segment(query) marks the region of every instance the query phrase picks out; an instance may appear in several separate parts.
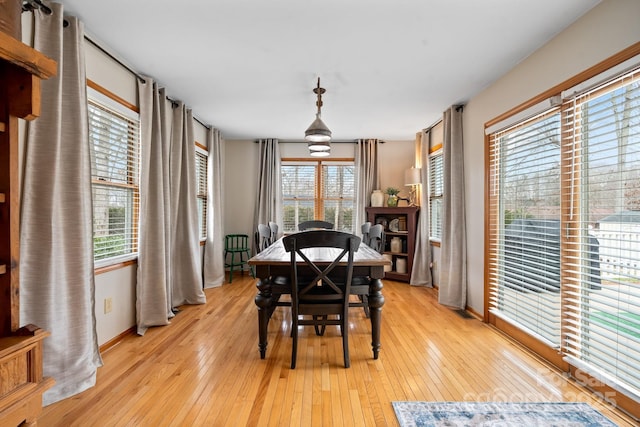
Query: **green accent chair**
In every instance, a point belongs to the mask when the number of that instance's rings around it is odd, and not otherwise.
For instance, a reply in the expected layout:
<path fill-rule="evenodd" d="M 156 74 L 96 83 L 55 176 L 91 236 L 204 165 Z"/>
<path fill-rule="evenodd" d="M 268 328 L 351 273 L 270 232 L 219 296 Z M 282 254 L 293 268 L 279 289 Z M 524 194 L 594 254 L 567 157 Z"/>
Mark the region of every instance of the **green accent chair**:
<path fill-rule="evenodd" d="M 249 266 L 250 274 L 255 278 L 253 267 L 248 265 L 248 261 L 251 256 L 251 249 L 249 243 L 249 236 L 245 234 L 230 234 L 225 236 L 225 247 L 224 252 L 225 268 L 229 268 L 229 283 L 232 283 L 234 268 L 239 267 L 240 271 L 244 274 L 244 265 Z"/>

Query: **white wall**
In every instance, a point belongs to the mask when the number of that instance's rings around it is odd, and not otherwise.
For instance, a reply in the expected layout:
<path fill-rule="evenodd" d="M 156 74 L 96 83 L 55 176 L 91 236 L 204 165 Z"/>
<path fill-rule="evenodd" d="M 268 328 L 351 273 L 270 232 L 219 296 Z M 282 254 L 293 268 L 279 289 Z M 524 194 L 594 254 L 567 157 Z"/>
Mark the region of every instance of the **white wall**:
<path fill-rule="evenodd" d="M 594 65 L 640 40 L 640 0 L 605 0 L 484 91 L 469 101 L 464 110 L 464 146 L 466 199 L 468 282 L 469 288 L 468 305 L 479 313 L 484 313 L 484 197 L 485 169 L 484 124 L 497 116 Z"/>

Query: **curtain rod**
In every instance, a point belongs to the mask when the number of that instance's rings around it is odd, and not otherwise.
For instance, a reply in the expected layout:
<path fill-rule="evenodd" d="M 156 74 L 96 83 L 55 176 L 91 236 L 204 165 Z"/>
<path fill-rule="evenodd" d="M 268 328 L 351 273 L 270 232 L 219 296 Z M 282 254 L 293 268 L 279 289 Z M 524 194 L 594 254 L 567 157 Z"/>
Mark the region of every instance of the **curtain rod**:
<path fill-rule="evenodd" d="M 147 83 L 146 82 L 145 78 L 130 67 L 117 58 L 117 57 L 101 46 L 95 41 L 85 34 L 84 38 L 93 45 L 110 58 L 116 62 L 124 68 L 131 73 L 143 83 Z M 212 125 L 207 124 L 194 115 L 193 116 L 194 120 L 195 120 L 207 129 L 211 129 Z M 168 96 L 167 95 L 166 99 L 173 103 L 178 102 Z"/>
<path fill-rule="evenodd" d="M 302 139 L 282 139 L 274 138 L 278 140 L 278 142 L 285 143 L 307 143 L 309 142 Z M 346 143 L 352 143 L 354 144 L 358 142 L 357 138 L 352 140 L 350 139 L 346 139 L 348 140 L 331 140 L 330 143 L 339 143 L 337 144 Z M 377 141 L 382 144 L 386 142 L 382 140 Z M 258 143 L 259 141 L 260 140 L 256 140 L 253 142 Z"/>
<path fill-rule="evenodd" d="M 28 11 L 33 11 L 37 9 L 41 9 L 45 14 L 49 15 L 53 12 L 52 11 L 49 7 L 42 3 L 41 0 L 23 0 L 22 3 L 22 10 L 23 12 Z"/>
<path fill-rule="evenodd" d="M 208 129 L 212 129 L 212 125 L 210 125 L 206 124 L 194 115 L 192 114 L 193 119 L 199 123 L 203 126 Z M 166 96 L 166 100 L 170 101 L 174 106 L 180 102 L 182 102 L 177 100 L 176 100 L 168 96 Z"/>
<path fill-rule="evenodd" d="M 437 125 L 442 122 L 442 120 L 444 119 L 440 118 L 433 123 L 429 126 L 423 129 L 425 132 L 430 130 Z M 464 108 L 464 104 L 458 104 L 460 105 L 455 105 L 451 106 L 453 107 L 459 112 L 463 110 Z"/>
<path fill-rule="evenodd" d="M 141 81 L 142 83 L 146 83 L 146 79 L 98 43 L 85 33 L 83 38 L 85 39 L 106 55 L 128 71 Z M 22 7 L 22 11 L 33 11 L 37 9 L 41 10 L 46 14 L 52 14 L 52 9 L 47 6 L 40 0 L 23 0 Z M 194 120 L 195 120 L 207 129 L 211 129 L 212 125 L 207 124 L 194 115 L 193 116 Z M 69 24 L 67 20 L 63 20 L 63 24 L 66 28 Z M 176 102 L 176 101 L 167 96 L 167 101 Z"/>
<path fill-rule="evenodd" d="M 84 38 L 93 45 L 110 58 L 116 62 L 136 77 L 143 83 L 146 83 L 146 79 L 111 53 L 100 45 L 88 36 L 85 32 Z"/>

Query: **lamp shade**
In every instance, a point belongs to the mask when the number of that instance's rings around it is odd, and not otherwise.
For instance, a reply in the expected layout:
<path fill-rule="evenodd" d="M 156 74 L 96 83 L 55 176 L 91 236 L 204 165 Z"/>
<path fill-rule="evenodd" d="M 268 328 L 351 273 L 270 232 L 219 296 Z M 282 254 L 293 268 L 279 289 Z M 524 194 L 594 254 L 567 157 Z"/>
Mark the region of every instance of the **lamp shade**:
<path fill-rule="evenodd" d="M 330 145 L 329 141 L 317 141 L 315 142 L 311 141 L 309 142 L 308 143 L 308 148 L 311 152 L 316 151 L 329 151 L 330 149 Z"/>
<path fill-rule="evenodd" d="M 421 183 L 421 168 L 410 167 L 412 168 L 405 170 L 404 181 L 404 185 L 407 186 L 419 184 Z"/>
<path fill-rule="evenodd" d="M 331 132 L 321 119 L 319 114 L 316 114 L 316 118 L 305 132 L 305 140 L 313 142 L 327 142 L 331 140 Z"/>
<path fill-rule="evenodd" d="M 310 151 L 310 156 L 313 157 L 326 157 L 330 155 L 330 151 L 326 150 L 328 151 Z"/>

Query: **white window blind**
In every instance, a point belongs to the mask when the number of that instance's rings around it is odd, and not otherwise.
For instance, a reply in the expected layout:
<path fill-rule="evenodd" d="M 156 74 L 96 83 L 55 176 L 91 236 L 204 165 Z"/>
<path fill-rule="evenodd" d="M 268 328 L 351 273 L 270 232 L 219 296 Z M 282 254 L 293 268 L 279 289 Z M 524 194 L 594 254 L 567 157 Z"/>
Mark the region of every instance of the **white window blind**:
<path fill-rule="evenodd" d="M 489 151 L 490 163 L 489 225 L 490 229 L 488 260 L 489 274 L 490 312 L 554 347 L 560 347 L 560 184 L 560 114 L 557 108 L 505 130 L 491 134 Z"/>
<path fill-rule="evenodd" d="M 207 226 L 206 222 L 207 210 L 207 167 L 208 156 L 206 152 L 197 147 L 196 146 L 196 174 L 197 196 L 197 203 L 199 223 L 199 235 L 201 240 L 206 239 L 207 235 Z"/>
<path fill-rule="evenodd" d="M 283 201 L 283 233 L 298 231 L 298 223 L 315 219 L 316 169 L 316 163 L 291 164 L 283 162 L 281 166 L 282 197 Z"/>
<path fill-rule="evenodd" d="M 322 191 L 323 215 L 322 220 L 333 223 L 336 230 L 349 232 L 353 232 L 353 219 L 355 187 L 354 164 L 347 164 L 322 162 L 322 181 L 321 185 Z"/>
<path fill-rule="evenodd" d="M 89 137 L 91 145 L 93 209 L 94 215 L 94 256 L 96 267 L 134 257 L 137 253 L 137 240 L 139 193 L 139 122 L 135 113 L 122 106 L 113 106 L 114 102 L 94 91 L 89 90 L 90 97 L 88 103 L 89 117 Z"/>
<path fill-rule="evenodd" d="M 355 196 L 354 166 L 353 162 L 329 161 L 289 161 L 283 160 L 281 166 L 281 173 L 283 208 L 283 232 L 288 233 L 297 231 L 299 222 L 317 219 L 332 222 L 336 230 L 353 232 L 353 212 Z"/>
<path fill-rule="evenodd" d="M 611 387 L 640 402 L 640 72 L 637 66 L 616 76 L 610 73 L 591 79 L 586 89 L 566 91 L 561 107 L 521 121 L 506 129 L 490 133 L 489 159 L 488 277 L 490 297 L 490 315 L 503 319 L 560 351 L 567 362 L 592 376 L 599 384 Z"/>
<path fill-rule="evenodd" d="M 573 194 L 565 217 L 567 238 L 564 288 L 567 308 L 564 313 L 566 326 L 564 348 L 568 361 L 635 399 L 640 401 L 640 72 L 636 69 L 565 101 L 563 120 L 570 124 L 563 135 L 563 151 L 572 154 L 567 160 L 567 167 L 562 180 L 566 194 Z"/>
<path fill-rule="evenodd" d="M 431 239 L 441 240 L 442 224 L 443 183 L 443 151 L 440 149 L 429 155 L 429 206 L 430 212 L 429 233 Z"/>

